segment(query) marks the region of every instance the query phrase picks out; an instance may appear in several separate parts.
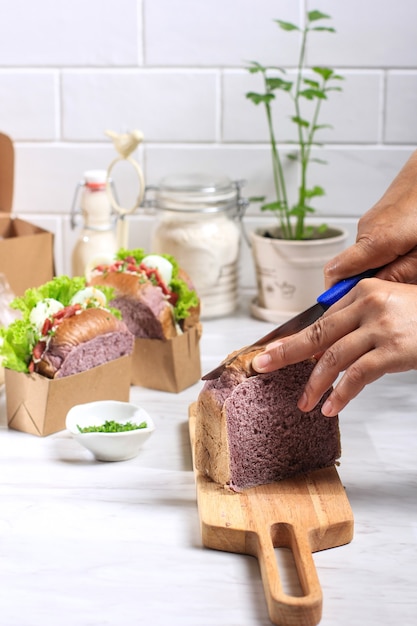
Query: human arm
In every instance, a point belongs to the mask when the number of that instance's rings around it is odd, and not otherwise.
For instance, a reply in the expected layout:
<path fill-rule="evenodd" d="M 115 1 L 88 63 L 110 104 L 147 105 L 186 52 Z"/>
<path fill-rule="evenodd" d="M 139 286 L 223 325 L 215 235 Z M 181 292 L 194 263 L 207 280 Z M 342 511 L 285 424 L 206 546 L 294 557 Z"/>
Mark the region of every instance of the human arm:
<path fill-rule="evenodd" d="M 372 278 L 363 280 L 313 324 L 297 334 L 269 344 L 265 351 L 255 357 L 251 365 L 258 372 L 269 372 L 293 363 L 318 355 L 318 361 L 298 403 L 300 410 L 309 411 L 314 407 L 325 392 L 334 384 L 334 388 L 322 409 L 323 414 L 330 417 L 335 415 L 367 385 L 387 373 L 417 369 L 417 286 Z M 341 379 L 336 381 L 342 371 Z"/>
<path fill-rule="evenodd" d="M 376 274 L 380 278 L 397 282 L 417 283 L 417 151 L 415 151 L 395 178 L 379 201 L 359 219 L 358 225 L 356 243 L 331 260 L 324 268 L 326 288 L 342 279 L 362 272 L 369 269 L 386 266 Z"/>

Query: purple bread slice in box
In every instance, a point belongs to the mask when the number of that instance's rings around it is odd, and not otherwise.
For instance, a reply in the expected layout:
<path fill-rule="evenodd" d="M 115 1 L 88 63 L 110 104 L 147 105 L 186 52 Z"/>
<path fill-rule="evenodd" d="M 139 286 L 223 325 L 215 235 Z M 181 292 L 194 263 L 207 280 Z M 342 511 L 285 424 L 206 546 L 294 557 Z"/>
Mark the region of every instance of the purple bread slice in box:
<path fill-rule="evenodd" d="M 206 382 L 198 398 L 197 407 L 195 464 L 198 470 L 216 482 L 236 491 L 281 480 L 335 464 L 341 453 L 338 417 L 330 418 L 321 415 L 321 407 L 329 392 L 324 397 L 316 408 L 305 414 L 297 408 L 297 402 L 314 366 L 314 360 L 307 360 L 271 373 L 254 375 L 243 365 L 226 369 L 219 379 Z"/>
<path fill-rule="evenodd" d="M 132 353 L 133 349 L 134 339 L 133 335 L 127 331 L 119 330 L 109 334 L 99 336 L 79 345 L 66 353 L 63 352 L 59 368 L 57 371 L 55 378 L 59 378 L 83 372 L 87 370 Z"/>
<path fill-rule="evenodd" d="M 118 358 L 132 353 L 134 346 L 134 337 L 123 321 L 115 317 L 110 311 L 100 308 L 87 308 L 62 320 L 48 339 L 43 352 L 34 363 L 34 368 L 36 372 L 49 378 L 61 378 L 80 373 Z"/>

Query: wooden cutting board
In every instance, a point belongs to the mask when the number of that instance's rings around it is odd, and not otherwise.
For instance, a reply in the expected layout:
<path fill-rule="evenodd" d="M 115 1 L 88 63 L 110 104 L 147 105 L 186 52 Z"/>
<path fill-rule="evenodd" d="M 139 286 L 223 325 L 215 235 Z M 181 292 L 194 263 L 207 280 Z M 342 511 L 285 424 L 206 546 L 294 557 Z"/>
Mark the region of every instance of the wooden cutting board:
<path fill-rule="evenodd" d="M 241 493 L 235 493 L 223 488 L 195 470 L 198 506 L 203 545 L 208 548 L 255 556 L 258 560 L 271 623 L 281 626 L 314 626 L 319 623 L 322 613 L 322 591 L 315 567 L 312 552 L 335 547 L 349 543 L 353 536 L 353 516 L 348 499 L 335 466 L 291 479 L 245 490 Z M 284 592 L 274 549 L 284 547 L 291 549 L 303 595 L 295 597 Z M 189 407 L 189 425 L 193 456 L 195 448 L 195 420 L 196 402 Z"/>

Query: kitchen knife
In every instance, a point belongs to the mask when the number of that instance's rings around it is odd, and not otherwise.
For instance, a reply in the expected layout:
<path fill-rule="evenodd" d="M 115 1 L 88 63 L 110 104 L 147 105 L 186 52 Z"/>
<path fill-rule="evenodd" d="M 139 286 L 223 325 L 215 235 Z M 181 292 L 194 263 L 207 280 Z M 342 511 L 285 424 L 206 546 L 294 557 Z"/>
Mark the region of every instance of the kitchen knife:
<path fill-rule="evenodd" d="M 225 368 L 233 362 L 238 357 L 248 353 L 255 349 L 266 345 L 277 339 L 286 337 L 296 333 L 312 324 L 315 321 L 332 305 L 339 300 L 345 295 L 362 279 L 374 276 L 381 268 L 375 268 L 349 278 L 340 281 L 318 296 L 316 304 L 291 319 L 273 330 L 254 343 L 244 348 L 222 363 L 217 367 L 202 377 L 202 380 L 213 380 L 219 378 Z"/>

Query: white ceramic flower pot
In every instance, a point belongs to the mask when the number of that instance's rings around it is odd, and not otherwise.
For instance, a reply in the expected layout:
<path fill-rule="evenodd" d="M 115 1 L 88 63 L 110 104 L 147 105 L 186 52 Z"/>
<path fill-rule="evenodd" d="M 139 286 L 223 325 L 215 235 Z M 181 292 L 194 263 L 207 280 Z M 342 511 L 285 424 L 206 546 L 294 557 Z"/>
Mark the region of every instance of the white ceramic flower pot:
<path fill-rule="evenodd" d="M 323 266 L 332 258 L 345 248 L 348 234 L 345 230 L 334 228 L 331 236 L 325 238 L 299 241 L 278 239 L 263 236 L 261 228 L 251 234 L 251 246 L 256 272 L 258 294 L 251 307 L 252 314 L 257 318 L 273 322 L 280 323 L 286 320 L 314 304 L 318 295 L 324 291 Z"/>

